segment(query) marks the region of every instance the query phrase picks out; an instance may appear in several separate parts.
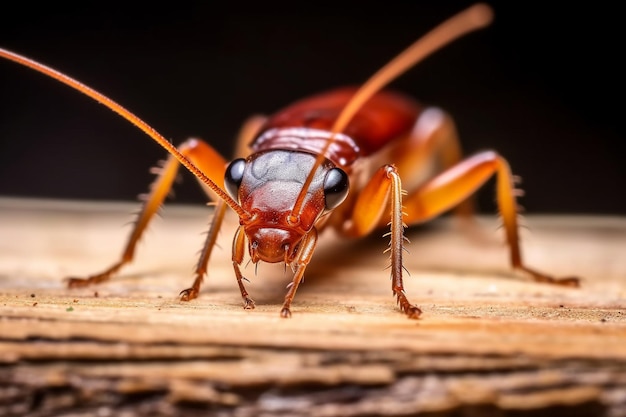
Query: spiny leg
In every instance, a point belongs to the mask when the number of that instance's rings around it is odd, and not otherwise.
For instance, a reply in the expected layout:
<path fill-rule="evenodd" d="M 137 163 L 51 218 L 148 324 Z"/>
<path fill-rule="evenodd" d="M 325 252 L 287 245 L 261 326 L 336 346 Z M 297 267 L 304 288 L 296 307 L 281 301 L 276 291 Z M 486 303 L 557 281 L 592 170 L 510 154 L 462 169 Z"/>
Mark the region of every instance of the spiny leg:
<path fill-rule="evenodd" d="M 195 278 L 191 287 L 181 291 L 180 295 L 181 301 L 188 301 L 197 297 L 207 271 L 207 267 L 211 252 L 216 242 L 218 231 L 220 230 L 223 219 L 227 209 L 227 205 L 222 200 L 218 199 L 216 205 L 212 221 L 195 270 Z M 249 152 L 248 145 L 257 134 L 266 119 L 264 116 L 257 115 L 247 119 L 240 130 L 238 135 L 235 152 L 235 157 L 245 157 Z M 235 274 L 239 273 L 238 283 L 243 295 L 245 289 L 241 280 L 241 273 L 236 269 Z M 249 297 L 247 302 L 248 308 L 254 308 L 254 302 Z M 223 171 L 219 182 L 215 181 L 222 186 L 223 180 Z M 207 193 L 211 192 L 206 188 Z"/>
<path fill-rule="evenodd" d="M 519 241 L 516 196 L 513 178 L 508 164 L 504 158 L 492 151 L 485 151 L 468 158 L 429 181 L 404 200 L 407 223 L 414 224 L 426 221 L 439 215 L 455 206 L 477 190 L 481 186 L 493 175 L 497 175 L 497 201 L 500 213 L 503 219 L 507 242 L 509 246 L 511 263 L 513 267 L 530 275 L 535 281 L 566 286 L 579 286 L 579 279 L 575 277 L 556 278 L 528 267 L 522 261 L 521 251 Z"/>
<path fill-rule="evenodd" d="M 377 170 L 374 175 L 360 193 L 354 206 L 350 220 L 343 229 L 342 233 L 355 237 L 367 236 L 385 217 L 384 210 L 390 206 L 391 210 L 390 231 L 390 244 L 388 250 L 390 252 L 392 291 L 402 311 L 410 318 L 415 319 L 419 317 L 422 312 L 420 308 L 412 304 L 406 296 L 403 284 L 403 272 L 404 230 L 406 226 L 403 220 L 401 180 L 395 167 L 391 165 L 385 165 Z"/>
<path fill-rule="evenodd" d="M 410 318 L 418 318 L 422 312 L 417 306 L 411 304 L 406 296 L 403 284 L 403 255 L 405 238 L 404 233 L 406 226 L 403 220 L 402 191 L 400 178 L 393 166 L 387 168 L 387 175 L 391 180 L 391 226 L 390 235 L 391 237 L 389 251 L 390 251 L 392 278 L 392 290 L 402 311 Z"/>
<path fill-rule="evenodd" d="M 218 234 L 220 229 L 227 209 L 227 205 L 223 201 L 213 194 L 210 189 L 199 182 L 206 194 L 213 200 L 217 202 L 215 206 L 207 235 L 194 272 L 195 277 L 192 286 L 180 292 L 179 295 L 181 301 L 189 301 L 196 298 L 199 294 L 201 286 L 207 273 L 209 260 L 213 249 L 216 243 Z M 186 155 L 197 167 L 216 182 L 219 186 L 223 187 L 224 174 L 226 166 L 226 162 L 223 157 L 209 145 L 202 141 L 195 140 L 192 144 L 193 146 L 193 151 Z"/>
<path fill-rule="evenodd" d="M 180 292 L 179 296 L 182 301 L 189 301 L 196 298 L 199 294 L 200 288 L 207 273 L 207 268 L 211 253 L 216 241 L 227 207 L 227 206 L 224 202 L 220 200 L 215 205 L 213 216 L 201 253 L 200 259 L 199 259 L 194 272 L 195 278 L 191 287 Z"/>
<path fill-rule="evenodd" d="M 405 137 L 398 140 L 395 146 L 390 149 L 388 154 L 380 156 L 386 160 L 396 161 L 394 166 L 388 165 L 380 169 L 361 192 L 349 215 L 349 227 L 341 229 L 342 233 L 358 237 L 367 235 L 376 228 L 390 225 L 390 245 L 387 250 L 390 254 L 392 278 L 392 290 L 397 299 L 401 309 L 411 318 L 418 318 L 422 310 L 408 301 L 403 284 L 403 260 L 404 229 L 402 199 L 402 183 L 400 178 L 405 178 L 404 187 L 409 190 L 415 190 L 424 179 L 424 175 L 433 175 L 428 170 L 434 162 L 438 168 L 445 170 L 455 166 L 462 158 L 462 151 L 455 124 L 450 116 L 440 108 L 428 107 L 420 113 L 411 132 Z M 467 218 L 475 211 L 472 199 L 467 198 L 457 205 L 457 213 Z M 391 223 L 384 212 L 389 202 L 391 206 Z"/>
<path fill-rule="evenodd" d="M 120 260 L 102 272 L 84 278 L 68 277 L 68 287 L 80 287 L 103 282 L 108 280 L 124 266 L 133 260 L 137 243 L 153 217 L 170 191 L 178 172 L 179 164 L 177 160 L 170 156 L 159 170 L 158 175 L 144 203 L 128 239 Z M 222 157 L 207 144 L 197 139 L 188 139 L 178 149 L 208 176 L 220 179 L 215 181 L 219 183 L 223 182 L 223 172 L 225 168 L 225 162 Z M 219 211 L 215 210 L 218 218 Z"/>
<path fill-rule="evenodd" d="M 103 282 L 108 280 L 124 266 L 133 260 L 136 246 L 143 233 L 147 227 L 150 221 L 159 208 L 170 191 L 177 174 L 179 165 L 178 161 L 170 156 L 164 164 L 158 170 L 158 176 L 152 184 L 150 188 L 150 192 L 146 197 L 141 210 L 138 215 L 119 261 L 103 271 L 84 278 L 73 277 L 67 278 L 67 283 L 70 288 L 86 286 Z M 184 143 L 180 151 L 185 149 Z"/>

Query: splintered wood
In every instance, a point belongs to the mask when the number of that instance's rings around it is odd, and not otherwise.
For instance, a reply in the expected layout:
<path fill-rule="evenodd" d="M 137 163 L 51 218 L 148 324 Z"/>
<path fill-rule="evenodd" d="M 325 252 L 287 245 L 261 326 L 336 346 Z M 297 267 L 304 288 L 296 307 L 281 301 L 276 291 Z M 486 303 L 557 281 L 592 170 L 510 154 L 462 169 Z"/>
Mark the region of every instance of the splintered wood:
<path fill-rule="evenodd" d="M 460 224 L 451 218 L 409 231 L 406 291 L 425 312 L 420 320 L 410 320 L 398 311 L 391 293 L 383 233 L 361 241 L 346 241 L 324 234 L 292 306 L 293 318 L 281 319 L 278 314 L 291 272 L 278 265 L 248 265 L 245 271 L 257 309 L 244 312 L 232 269 L 230 244 L 237 219 L 228 218 L 199 299 L 181 303 L 176 295 L 192 281 L 192 268 L 211 214 L 209 208 L 168 206 L 139 247 L 135 262 L 111 281 L 98 286 L 68 290 L 62 278 L 92 274 L 110 265 L 121 252 L 135 205 L 0 199 L 0 416 L 185 415 L 254 416 L 288 416 L 457 415 L 469 413 L 499 415 L 547 412 L 556 415 L 626 415 L 626 218 L 613 217 L 528 216 L 522 246 L 529 265 L 559 276 L 576 275 L 583 279 L 580 290 L 533 283 L 511 272 L 496 218 L 480 217 L 475 224 Z"/>

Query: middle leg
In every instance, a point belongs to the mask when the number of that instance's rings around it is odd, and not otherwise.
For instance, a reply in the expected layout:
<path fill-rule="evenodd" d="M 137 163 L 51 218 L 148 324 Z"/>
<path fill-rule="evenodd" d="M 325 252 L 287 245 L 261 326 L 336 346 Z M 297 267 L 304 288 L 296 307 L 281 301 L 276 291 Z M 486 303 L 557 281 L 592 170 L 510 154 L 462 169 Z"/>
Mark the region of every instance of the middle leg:
<path fill-rule="evenodd" d="M 182 301 L 188 301 L 197 297 L 207 272 L 208 264 L 212 250 L 215 245 L 218 233 L 227 209 L 227 205 L 221 200 L 217 199 L 213 216 L 201 254 L 195 269 L 195 277 L 191 287 L 183 290 L 179 295 Z M 256 115 L 249 118 L 242 127 L 238 135 L 235 152 L 235 157 L 243 157 L 247 155 L 249 142 L 254 138 L 265 121 L 265 116 Z M 248 298 L 247 304 L 249 309 L 254 307 L 254 302 Z M 222 171 L 218 184 L 222 185 L 224 174 Z M 240 278 L 238 279 L 240 290 L 243 286 Z M 211 196 L 210 190 L 203 186 L 206 192 Z M 221 166 L 225 167 L 226 163 L 224 160 Z M 203 170 L 203 166 L 198 166 Z M 246 292 L 243 288 L 242 293 Z"/>

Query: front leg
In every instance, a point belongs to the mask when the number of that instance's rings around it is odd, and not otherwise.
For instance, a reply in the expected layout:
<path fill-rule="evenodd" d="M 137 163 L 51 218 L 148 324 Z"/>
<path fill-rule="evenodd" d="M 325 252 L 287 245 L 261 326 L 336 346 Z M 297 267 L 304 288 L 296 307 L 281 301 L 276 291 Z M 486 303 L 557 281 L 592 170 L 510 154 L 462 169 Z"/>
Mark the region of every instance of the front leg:
<path fill-rule="evenodd" d="M 213 216 L 201 254 L 195 269 L 195 277 L 192 286 L 182 291 L 179 296 L 182 301 L 189 301 L 196 298 L 199 294 L 201 286 L 208 269 L 208 263 L 212 250 L 215 245 L 218 233 L 221 227 L 222 222 L 228 206 L 220 199 L 217 200 Z M 266 118 L 263 116 L 257 115 L 249 118 L 244 124 L 239 132 L 236 144 L 235 157 L 244 157 L 248 155 L 249 151 L 248 147 L 249 143 L 258 133 Z M 196 165 L 202 168 L 199 164 L 206 159 L 213 164 L 217 162 L 215 155 L 205 151 L 205 156 L 201 158 L 197 158 Z M 242 277 L 241 273 L 236 265 L 236 273 L 238 277 L 240 289 L 244 286 L 241 281 Z M 254 307 L 254 303 L 250 298 L 247 303 L 249 309 Z M 218 166 L 225 166 L 226 161 L 219 161 Z M 211 191 L 204 187 L 206 193 L 214 199 L 211 195 Z M 219 184 L 221 184 L 224 175 L 222 171 Z M 245 287 L 241 292 L 245 292 Z"/>
<path fill-rule="evenodd" d="M 405 238 L 404 233 L 405 224 L 403 220 L 402 197 L 402 190 L 400 178 L 396 169 L 393 165 L 385 165 L 377 170 L 372 178 L 359 195 L 354 207 L 351 219 L 343 230 L 344 233 L 354 237 L 367 236 L 385 217 L 385 209 L 390 206 L 391 210 L 390 233 L 390 243 L 388 249 L 384 252 L 390 252 L 392 291 L 402 311 L 411 319 L 419 318 L 422 312 L 420 308 L 412 304 L 406 296 L 403 284 L 403 255 Z"/>

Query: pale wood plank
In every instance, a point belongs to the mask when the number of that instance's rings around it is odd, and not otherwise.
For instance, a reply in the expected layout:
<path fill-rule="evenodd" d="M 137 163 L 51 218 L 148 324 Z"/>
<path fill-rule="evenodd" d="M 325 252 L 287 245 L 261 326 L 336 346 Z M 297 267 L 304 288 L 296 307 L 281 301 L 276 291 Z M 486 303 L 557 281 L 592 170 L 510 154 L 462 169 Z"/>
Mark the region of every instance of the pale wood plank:
<path fill-rule="evenodd" d="M 430 411 L 444 415 L 477 406 L 479 410 L 544 410 L 548 407 L 597 415 L 626 411 L 626 219 L 622 217 L 530 216 L 523 246 L 531 265 L 562 275 L 578 274 L 584 278 L 582 289 L 557 288 L 529 282 L 511 273 L 494 218 L 482 217 L 472 234 L 448 220 L 410 231 L 407 292 L 426 312 L 420 321 L 409 321 L 397 311 L 390 293 L 383 238 L 375 237 L 358 242 L 339 241 L 332 235 L 323 237 L 306 280 L 295 299 L 292 320 L 277 317 L 288 276 L 281 267 L 261 264 L 257 278 L 251 265 L 246 270 L 252 282 L 248 288 L 259 306 L 253 311 L 243 311 L 231 268 L 229 249 L 235 219 L 229 219 L 201 298 L 186 304 L 177 300 L 176 294 L 190 284 L 192 268 L 210 212 L 204 207 L 167 206 L 141 246 L 136 263 L 110 283 L 87 289 L 67 290 L 61 279 L 65 276 L 94 272 L 115 259 L 122 247 L 134 204 L 45 201 L 2 198 L 0 202 L 0 357 L 0 415 L 45 415 L 62 410 L 73 414 L 100 408 L 116 413 L 165 415 L 215 409 L 227 415 L 371 415 Z"/>

